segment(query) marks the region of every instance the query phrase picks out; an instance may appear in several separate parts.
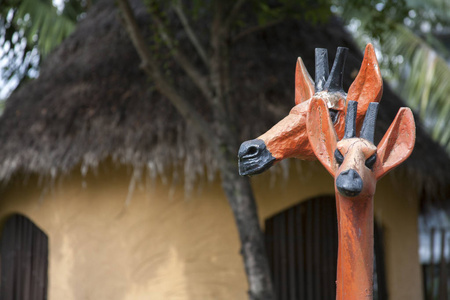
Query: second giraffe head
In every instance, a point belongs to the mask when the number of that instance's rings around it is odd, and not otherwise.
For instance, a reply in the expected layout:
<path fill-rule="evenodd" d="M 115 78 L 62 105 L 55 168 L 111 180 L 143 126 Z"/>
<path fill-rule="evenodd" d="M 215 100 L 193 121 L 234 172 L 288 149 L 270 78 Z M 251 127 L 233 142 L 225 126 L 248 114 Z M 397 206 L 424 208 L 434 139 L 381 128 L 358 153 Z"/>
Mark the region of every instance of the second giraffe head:
<path fill-rule="evenodd" d="M 415 140 L 415 125 L 412 113 L 409 108 L 401 108 L 393 122 L 378 146 L 374 146 L 374 131 L 379 103 L 370 103 L 359 136 L 356 131 L 356 115 L 358 102 L 349 101 L 346 116 L 344 137 L 339 142 L 333 125 L 329 120 L 327 105 L 321 99 L 311 103 L 308 113 L 308 119 L 307 124 L 309 141 L 317 157 L 335 179 L 336 192 L 345 197 L 372 197 L 375 191 L 376 181 L 407 158 L 412 151 Z"/>

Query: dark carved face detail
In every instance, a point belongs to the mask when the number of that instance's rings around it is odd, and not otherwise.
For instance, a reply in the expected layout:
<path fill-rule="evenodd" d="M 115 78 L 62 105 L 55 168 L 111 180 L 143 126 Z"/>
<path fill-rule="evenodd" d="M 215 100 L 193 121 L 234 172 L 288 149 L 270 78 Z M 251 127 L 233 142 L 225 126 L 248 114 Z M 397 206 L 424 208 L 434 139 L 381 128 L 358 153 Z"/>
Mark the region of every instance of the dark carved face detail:
<path fill-rule="evenodd" d="M 363 182 L 359 174 L 353 169 L 349 169 L 340 173 L 336 180 L 336 187 L 341 194 L 348 197 L 353 197 L 359 195 L 363 188 Z"/>
<path fill-rule="evenodd" d="M 258 139 L 247 141 L 241 144 L 238 154 L 239 162 L 239 175 L 244 176 L 253 175 L 261 173 L 271 167 L 276 159 L 272 155 L 267 149 L 264 141 Z"/>

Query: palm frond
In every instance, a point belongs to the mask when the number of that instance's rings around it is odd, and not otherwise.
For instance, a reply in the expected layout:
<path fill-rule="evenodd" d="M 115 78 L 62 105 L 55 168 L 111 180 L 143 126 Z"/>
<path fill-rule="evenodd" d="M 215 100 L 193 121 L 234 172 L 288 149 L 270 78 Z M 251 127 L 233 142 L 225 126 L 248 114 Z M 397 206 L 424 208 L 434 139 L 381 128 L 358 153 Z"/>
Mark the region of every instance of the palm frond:
<path fill-rule="evenodd" d="M 46 0 L 22 0 L 17 8 L 17 10 L 14 17 L 16 22 L 23 20 L 19 23 L 23 24 L 24 35 L 29 43 L 33 43 L 36 39 L 35 35 L 38 35 L 37 43 L 38 49 L 41 55 L 45 56 L 61 42 L 66 37 L 75 29 L 76 20 L 69 18 L 65 13 L 58 13 L 57 9 L 53 6 L 52 1 Z"/>
<path fill-rule="evenodd" d="M 416 0 L 397 0 L 393 1 L 404 1 L 405 7 L 397 11 L 376 6 L 381 3 L 386 7 L 389 1 L 383 1 L 373 6 L 341 0 L 349 5 L 337 7 L 336 12 L 347 21 L 359 44 L 364 47 L 366 43 L 371 42 L 375 45 L 380 61 L 381 70 L 384 78 L 389 81 L 410 107 L 418 113 L 426 129 L 435 141 L 439 142 L 450 155 L 450 86 L 447 81 L 450 76 L 450 68 L 446 61 L 450 56 L 450 49 L 443 44 L 435 35 L 436 26 L 450 30 L 450 2 L 439 0 L 420 1 Z M 425 23 L 429 28 L 428 33 L 421 28 Z M 431 23 L 435 24 L 435 27 L 431 27 Z"/>
<path fill-rule="evenodd" d="M 446 148 L 450 154 L 450 86 L 447 79 L 450 78 L 450 69 L 443 57 L 428 45 L 423 39 L 401 24 L 397 24 L 392 31 L 383 34 L 382 52 L 389 56 L 400 55 L 403 57 L 404 63 L 397 66 L 396 75 L 400 81 L 404 81 L 404 84 L 399 85 L 399 92 L 411 107 L 418 112 L 426 128 L 434 139 Z"/>
<path fill-rule="evenodd" d="M 2 2 L 0 9 L 0 81 L 2 87 L 0 94 L 4 97 L 11 93 L 18 85 L 31 77 L 35 77 L 38 72 L 40 62 L 74 30 L 79 17 L 85 10 L 86 6 L 83 1 L 73 0 L 65 0 L 63 11 L 59 11 L 54 6 L 52 0 L 7 0 Z"/>

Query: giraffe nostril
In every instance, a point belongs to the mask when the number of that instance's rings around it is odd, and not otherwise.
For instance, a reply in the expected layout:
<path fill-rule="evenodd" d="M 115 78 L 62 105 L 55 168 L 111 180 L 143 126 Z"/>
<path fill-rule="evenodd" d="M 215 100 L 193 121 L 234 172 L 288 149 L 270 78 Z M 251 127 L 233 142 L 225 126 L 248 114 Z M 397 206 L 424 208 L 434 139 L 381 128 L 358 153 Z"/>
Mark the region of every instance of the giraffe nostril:
<path fill-rule="evenodd" d="M 363 183 L 361 178 L 359 174 L 354 170 L 353 169 L 349 169 L 344 171 L 340 173 L 336 179 L 336 186 L 339 192 L 343 195 L 348 197 L 352 197 L 356 196 L 361 192 L 363 187 Z"/>
<path fill-rule="evenodd" d="M 253 140 L 247 141 L 241 144 L 238 155 L 239 159 L 251 159 L 256 157 L 260 155 L 261 153 L 259 152 L 264 152 L 265 146 L 264 142 L 260 140 L 256 139 L 257 140 Z"/>
<path fill-rule="evenodd" d="M 258 151 L 258 147 L 256 146 L 250 146 L 247 150 L 247 155 L 253 155 L 257 153 Z"/>

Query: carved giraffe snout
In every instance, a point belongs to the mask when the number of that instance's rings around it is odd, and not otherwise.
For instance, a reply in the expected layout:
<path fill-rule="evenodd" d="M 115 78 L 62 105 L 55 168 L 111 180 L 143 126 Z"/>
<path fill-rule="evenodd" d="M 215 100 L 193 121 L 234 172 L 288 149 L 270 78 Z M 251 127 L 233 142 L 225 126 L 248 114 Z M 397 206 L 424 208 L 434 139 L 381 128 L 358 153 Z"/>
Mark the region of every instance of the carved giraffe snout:
<path fill-rule="evenodd" d="M 271 167 L 276 159 L 275 159 L 267 148 L 263 140 L 259 139 L 254 139 L 242 143 L 238 152 L 239 166 L 239 175 L 244 176 L 258 174 L 266 170 Z"/>
<path fill-rule="evenodd" d="M 336 187 L 339 192 L 344 196 L 349 197 L 354 197 L 360 194 L 363 188 L 363 181 L 360 175 L 353 169 L 348 169 L 340 173 L 336 179 Z"/>

